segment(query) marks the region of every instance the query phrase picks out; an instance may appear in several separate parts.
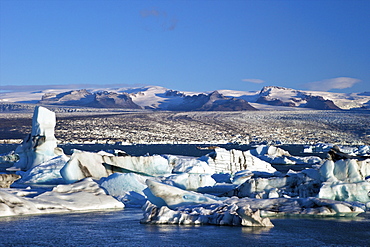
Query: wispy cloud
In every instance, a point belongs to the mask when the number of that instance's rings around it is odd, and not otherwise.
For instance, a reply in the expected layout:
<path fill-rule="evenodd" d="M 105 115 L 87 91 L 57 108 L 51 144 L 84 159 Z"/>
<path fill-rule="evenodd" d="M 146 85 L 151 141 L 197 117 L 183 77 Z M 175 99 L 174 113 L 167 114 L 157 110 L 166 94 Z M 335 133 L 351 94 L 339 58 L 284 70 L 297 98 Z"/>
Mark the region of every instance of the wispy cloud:
<path fill-rule="evenodd" d="M 177 18 L 169 16 L 168 15 L 166 11 L 160 11 L 155 8 L 151 8 L 153 9 L 144 9 L 140 11 L 140 14 L 142 18 L 146 20 L 145 26 L 144 28 L 149 31 L 153 31 L 154 30 L 158 27 L 163 30 L 166 31 L 170 31 L 174 30 L 177 26 L 178 21 Z"/>
<path fill-rule="evenodd" d="M 332 89 L 343 89 L 352 87 L 355 84 L 361 81 L 361 80 L 355 78 L 345 77 L 338 77 L 336 78 L 326 79 L 324 80 L 307 83 L 303 85 L 305 87 L 311 90 L 326 91 L 328 91 Z"/>
<path fill-rule="evenodd" d="M 144 84 L 103 84 L 105 85 L 97 84 L 67 84 L 63 85 L 10 85 L 0 86 L 0 91 L 18 92 L 31 91 L 38 91 L 54 89 L 71 89 L 69 90 L 82 89 L 100 88 L 102 87 L 107 88 L 111 88 L 116 87 L 114 88 L 125 87 L 140 87 L 146 85 Z"/>
<path fill-rule="evenodd" d="M 243 82 L 248 82 L 258 84 L 264 83 L 266 81 L 259 79 L 242 79 Z"/>

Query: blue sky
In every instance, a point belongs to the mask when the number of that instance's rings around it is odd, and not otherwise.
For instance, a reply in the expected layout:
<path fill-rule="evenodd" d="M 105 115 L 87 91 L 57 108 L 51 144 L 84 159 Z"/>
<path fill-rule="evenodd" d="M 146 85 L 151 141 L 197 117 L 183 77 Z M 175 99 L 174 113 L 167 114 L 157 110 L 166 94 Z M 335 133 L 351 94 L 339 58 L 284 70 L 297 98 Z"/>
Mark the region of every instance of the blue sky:
<path fill-rule="evenodd" d="M 0 86 L 19 85 L 43 85 L 94 84 L 107 87 L 114 84 L 131 85 L 157 85 L 180 91 L 207 91 L 226 89 L 248 91 L 259 90 L 264 86 L 273 85 L 299 89 L 306 89 L 339 92 L 357 92 L 370 91 L 370 0 L 331 1 L 327 0 L 293 1 L 278 0 L 274 1 L 230 0 L 221 1 L 191 0 L 175 1 L 71 0 L 23 0 L 0 0 Z"/>

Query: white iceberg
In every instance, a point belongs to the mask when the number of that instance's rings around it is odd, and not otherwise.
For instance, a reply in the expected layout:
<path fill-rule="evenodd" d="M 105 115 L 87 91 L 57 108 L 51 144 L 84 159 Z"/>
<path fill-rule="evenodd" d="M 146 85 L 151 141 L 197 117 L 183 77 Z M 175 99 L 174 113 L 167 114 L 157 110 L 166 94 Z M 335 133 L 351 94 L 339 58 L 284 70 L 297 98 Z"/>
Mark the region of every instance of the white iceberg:
<path fill-rule="evenodd" d="M 135 156 L 116 156 L 103 152 L 95 153 L 76 150 L 75 149 L 69 161 L 61 170 L 61 174 L 65 181 L 69 183 L 75 182 L 87 177 L 91 177 L 98 179 L 106 177 L 115 172 L 130 173 L 132 172 L 144 175 L 151 175 L 149 176 L 167 174 L 171 173 L 171 168 L 166 159 L 158 155 L 133 157 Z"/>
<path fill-rule="evenodd" d="M 144 183 L 148 177 L 133 173 L 114 173 L 106 178 L 102 178 L 99 182 L 100 186 L 107 191 L 108 194 L 115 197 L 118 200 L 124 203 L 128 207 L 140 207 L 144 205 L 146 201 L 146 197 L 144 191 L 148 186 Z"/>
<path fill-rule="evenodd" d="M 0 216 L 6 216 L 32 214 L 38 214 L 55 213 L 77 211 L 99 210 L 116 209 L 120 209 L 124 208 L 124 204 L 118 201 L 111 196 L 107 195 L 101 187 L 95 182 L 90 177 L 77 183 L 68 185 L 59 185 L 53 188 L 53 190 L 40 193 L 32 191 L 12 189 L 4 189 L 0 190 Z M 36 193 L 36 197 L 32 195 Z"/>
<path fill-rule="evenodd" d="M 355 159 L 346 159 L 344 160 L 339 160 L 335 162 L 331 160 L 327 160 L 319 169 L 321 177 L 320 178 L 323 183 L 318 194 L 318 197 L 343 201 L 358 201 L 364 203 L 370 202 L 370 183 L 367 178 L 370 174 L 370 159 L 359 161 Z"/>
<path fill-rule="evenodd" d="M 194 157 L 176 156 L 174 155 L 165 155 L 167 156 L 163 156 L 168 159 L 168 161 L 173 167 L 172 173 L 185 173 L 204 174 L 214 174 L 215 172 L 206 162 L 198 159 Z"/>
<path fill-rule="evenodd" d="M 174 209 L 178 207 L 186 205 L 187 206 L 191 205 L 206 204 L 219 203 L 221 199 L 210 195 L 205 195 L 198 193 L 190 191 L 186 191 L 176 187 L 164 184 L 160 182 L 149 179 L 145 181 L 151 193 L 156 197 L 161 198 L 170 209 Z M 157 204 L 157 201 L 148 196 L 148 200 L 150 200 L 153 204 Z M 156 206 L 162 206 L 161 204 Z"/>
<path fill-rule="evenodd" d="M 16 174 L 21 175 L 21 179 L 17 181 L 17 183 L 32 184 L 57 184 L 64 183 L 64 180 L 61 175 L 60 171 L 64 166 L 69 159 L 66 155 L 60 155 L 32 168 L 25 172 L 21 171 L 17 171 Z"/>
<path fill-rule="evenodd" d="M 32 129 L 31 134 L 28 135 L 20 146 L 18 146 L 15 152 L 19 157 L 19 161 L 14 164 L 15 168 L 26 171 L 33 167 L 49 160 L 56 156 L 61 154 L 61 152 L 57 147 L 57 141 L 54 135 L 54 128 L 56 124 L 56 120 L 55 113 L 41 106 L 36 106 L 34 112 L 32 120 Z"/>
<path fill-rule="evenodd" d="M 226 225 L 249 226 L 262 226 L 269 227 L 273 226 L 268 218 L 261 218 L 258 210 L 253 211 L 248 205 L 238 206 L 234 203 L 226 204 L 222 202 L 224 199 L 187 191 L 148 179 L 146 182 L 150 190 L 154 196 L 163 199 L 166 205 L 160 205 L 148 198 L 149 200 L 143 208 L 144 216 L 140 223 L 155 224 L 203 224 Z"/>
<path fill-rule="evenodd" d="M 263 145 L 259 145 L 254 149 L 247 151 L 249 153 L 271 164 L 285 164 L 289 165 L 300 164 L 319 164 L 323 161 L 320 157 L 314 156 L 309 156 L 303 157 L 293 156 L 287 151 L 283 149 L 273 146 Z"/>
<path fill-rule="evenodd" d="M 60 171 L 60 173 L 65 181 L 68 183 L 72 183 L 83 179 L 87 177 L 91 177 L 95 179 L 100 179 L 100 178 L 109 176 L 109 173 L 104 166 L 103 156 L 97 153 L 87 152 L 86 151 L 74 150 L 74 151 L 70 159 Z"/>
<path fill-rule="evenodd" d="M 229 173 L 231 174 L 243 170 L 258 171 L 262 172 L 275 173 L 276 169 L 272 167 L 269 163 L 262 160 L 251 154 L 247 151 L 244 152 L 240 150 L 233 149 L 229 151 L 223 148 L 216 148 L 213 152 L 198 159 L 206 161 L 210 167 L 215 170 L 216 173 Z"/>
<path fill-rule="evenodd" d="M 186 190 L 197 191 L 197 189 L 201 187 L 213 186 L 217 183 L 216 182 L 212 177 L 211 175 L 207 174 L 195 174 L 184 173 L 180 174 L 177 174 L 171 175 L 162 180 L 163 183 L 177 187 Z"/>
<path fill-rule="evenodd" d="M 259 210 L 254 211 L 250 209 L 249 205 L 245 204 L 244 207 L 239 207 L 235 204 L 212 204 L 189 207 L 184 207 L 173 210 L 166 206 L 158 207 L 148 201 L 143 208 L 144 213 L 143 214 L 144 218 L 139 221 L 143 224 L 173 224 L 196 225 L 202 225 L 206 224 L 213 225 L 219 225 L 259 227 L 274 227 L 269 218 L 261 218 Z"/>

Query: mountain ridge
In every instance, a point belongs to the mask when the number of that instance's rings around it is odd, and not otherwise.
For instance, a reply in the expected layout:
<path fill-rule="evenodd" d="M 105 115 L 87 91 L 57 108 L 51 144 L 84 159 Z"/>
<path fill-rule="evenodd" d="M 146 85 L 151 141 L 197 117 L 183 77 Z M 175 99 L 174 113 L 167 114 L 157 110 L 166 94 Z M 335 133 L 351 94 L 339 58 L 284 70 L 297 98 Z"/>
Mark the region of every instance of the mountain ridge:
<path fill-rule="evenodd" d="M 207 92 L 183 92 L 158 86 L 145 86 L 143 87 L 136 87 L 114 88 L 63 90 L 64 89 L 52 90 L 44 90 L 24 92 L 0 92 L 0 103 L 29 103 L 47 105 L 72 106 L 102 108 L 145 109 L 158 110 L 181 111 L 243 111 L 264 109 L 268 106 L 272 109 L 304 109 L 329 110 L 370 109 L 370 92 L 356 93 L 336 93 L 317 91 L 309 91 L 299 90 L 275 86 L 265 86 L 259 91 L 248 91 L 218 90 Z"/>

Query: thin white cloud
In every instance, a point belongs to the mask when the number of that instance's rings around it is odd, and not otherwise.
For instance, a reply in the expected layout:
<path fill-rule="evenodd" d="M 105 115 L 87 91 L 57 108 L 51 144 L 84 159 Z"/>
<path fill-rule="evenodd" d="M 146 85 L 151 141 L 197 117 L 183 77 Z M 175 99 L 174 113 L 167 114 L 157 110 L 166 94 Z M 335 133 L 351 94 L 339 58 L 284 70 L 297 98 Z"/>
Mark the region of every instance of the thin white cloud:
<path fill-rule="evenodd" d="M 304 84 L 305 87 L 311 90 L 324 91 L 328 91 L 332 89 L 343 89 L 352 87 L 355 84 L 361 81 L 361 80 L 355 78 L 345 77 L 338 77 L 336 78 L 326 79 L 324 80 L 312 82 Z"/>
<path fill-rule="evenodd" d="M 165 11 L 160 11 L 155 8 L 151 8 L 153 9 L 145 9 L 140 11 L 140 14 L 143 19 L 146 19 L 144 30 L 145 29 L 148 31 L 153 31 L 159 28 L 165 31 L 171 31 L 175 29 L 177 27 L 178 19 L 172 16 L 168 16 L 167 12 Z"/>
<path fill-rule="evenodd" d="M 115 87 L 119 88 L 120 87 L 141 87 L 147 85 L 145 84 L 103 84 L 105 85 L 99 84 L 65 84 L 61 85 L 12 85 L 0 86 L 0 91 L 11 92 L 17 92 L 34 91 L 38 91 L 52 89 L 72 89 L 70 90 L 79 89 L 98 88 L 103 87 L 108 88 Z"/>
<path fill-rule="evenodd" d="M 264 83 L 266 81 L 259 79 L 242 79 L 243 82 L 249 82 L 253 83 L 258 84 Z"/>

